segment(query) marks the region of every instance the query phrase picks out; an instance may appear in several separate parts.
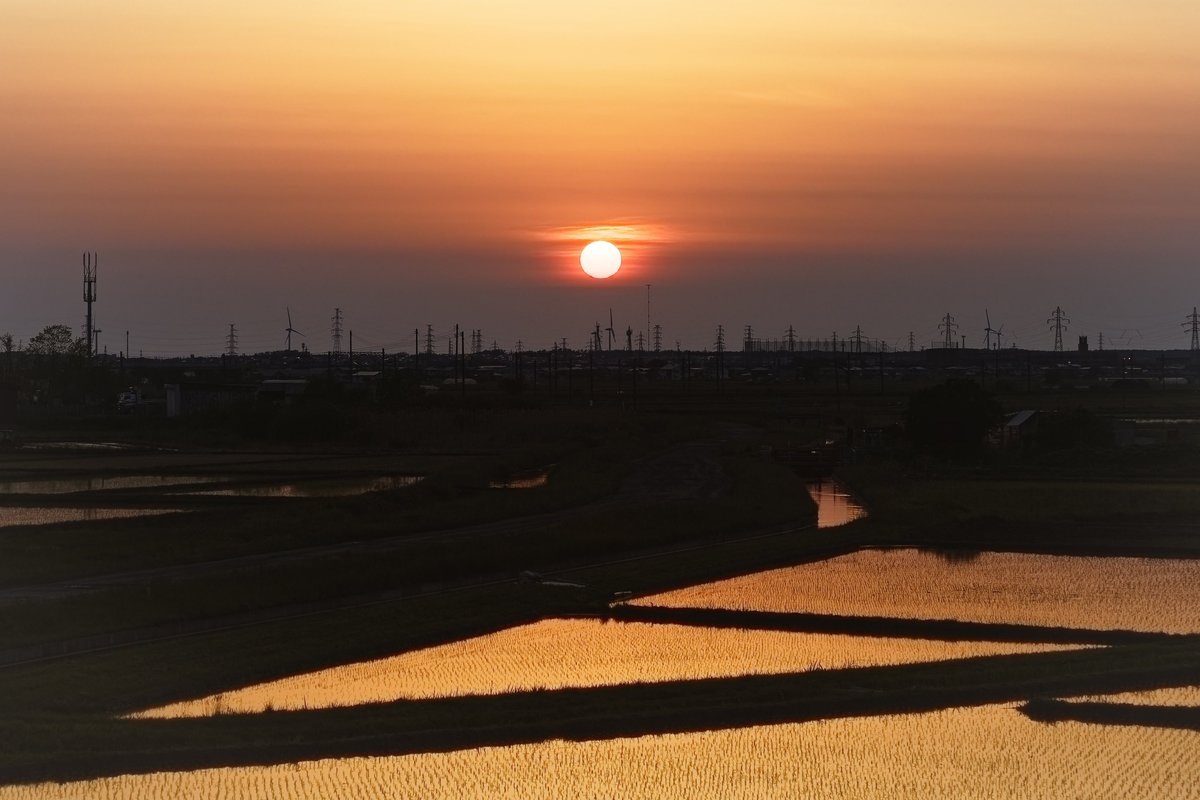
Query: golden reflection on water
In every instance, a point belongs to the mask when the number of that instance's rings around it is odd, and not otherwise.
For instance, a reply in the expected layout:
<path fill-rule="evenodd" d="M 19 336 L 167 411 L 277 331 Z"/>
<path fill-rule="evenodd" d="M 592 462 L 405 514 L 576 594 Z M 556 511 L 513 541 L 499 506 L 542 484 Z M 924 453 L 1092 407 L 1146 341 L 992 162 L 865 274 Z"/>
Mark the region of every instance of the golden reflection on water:
<path fill-rule="evenodd" d="M 401 699 L 484 694 L 642 682 L 652 682 L 911 663 L 997 654 L 1040 652 L 1073 648 L 1053 645 L 894 639 L 843 635 L 705 628 L 671 625 L 556 618 L 496 633 L 384 659 L 336 667 L 155 709 L 134 716 L 147 717 L 205 716 L 220 713 L 254 713 L 270 708 L 279 710 L 352 705 Z"/>
<path fill-rule="evenodd" d="M 1103 702 L 1155 706 L 1177 706 L 1200 707 L 1200 685 L 1189 686 L 1101 695 L 1092 695 L 1067 698 L 1062 698 L 1068 701 L 1091 702 Z"/>
<path fill-rule="evenodd" d="M 276 798 L 431 798 L 553 800 L 564 798 L 717 798 L 903 800 L 1046 798 L 1200 798 L 1200 733 L 1171 729 L 1118 727 L 1062 722 L 1051 725 L 1032 722 L 1010 707 L 990 706 L 921 714 L 842 719 L 716 731 L 583 742 L 563 741 L 394 757 L 332 759 L 266 767 L 216 769 L 119 777 L 77 783 L 0 787 L 0 800 L 54 800 L 77 797 L 147 799 L 199 797 Z"/>
<path fill-rule="evenodd" d="M 182 512 L 184 509 L 168 508 L 139 509 L 121 508 L 63 508 L 41 507 L 10 507 L 0 506 L 0 527 L 23 525 L 40 525 L 44 524 L 151 516 Z"/>
<path fill-rule="evenodd" d="M 825 480 L 808 484 L 807 489 L 818 508 L 818 528 L 826 528 L 837 527 L 867 516 L 867 510 L 857 502 L 846 488 L 835 480 Z"/>
<path fill-rule="evenodd" d="M 830 560 L 759 573 L 645 597 L 633 602 L 648 605 L 896 617 L 1183 633 L 1200 632 L 1200 561 L 1181 559 L 1098 558 L 996 553 L 982 553 L 966 562 L 951 561 L 939 555 L 906 549 L 862 551 Z"/>

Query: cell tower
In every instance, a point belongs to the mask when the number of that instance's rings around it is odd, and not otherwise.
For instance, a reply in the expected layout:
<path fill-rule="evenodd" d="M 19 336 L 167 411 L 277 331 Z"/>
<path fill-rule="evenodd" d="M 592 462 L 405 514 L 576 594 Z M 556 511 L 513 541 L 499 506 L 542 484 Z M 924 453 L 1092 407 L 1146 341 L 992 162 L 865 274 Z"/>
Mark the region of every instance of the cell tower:
<path fill-rule="evenodd" d="M 226 337 L 226 355 L 232 357 L 237 355 L 238 338 L 235 325 L 232 322 L 229 326 L 229 332 Z"/>
<path fill-rule="evenodd" d="M 661 352 L 662 348 L 662 328 L 661 324 L 655 324 L 653 327 L 653 340 L 654 352 Z"/>
<path fill-rule="evenodd" d="M 1197 307 L 1194 306 L 1193 311 L 1186 319 L 1182 326 L 1188 329 L 1191 335 L 1191 344 L 1190 349 L 1194 355 L 1200 348 L 1200 315 L 1197 311 Z"/>
<path fill-rule="evenodd" d="M 94 340 L 95 335 L 92 305 L 97 299 L 96 289 L 98 257 L 97 253 L 85 253 L 83 255 L 84 279 L 84 291 L 83 298 L 86 304 L 85 336 L 87 343 L 89 357 L 95 354 Z"/>
<path fill-rule="evenodd" d="M 332 352 L 336 355 L 341 355 L 341 343 L 343 331 L 343 314 L 341 308 L 335 308 L 335 312 L 332 318 L 331 336 L 332 342 Z"/>
<path fill-rule="evenodd" d="M 958 326 L 954 318 L 951 314 L 947 313 L 939 324 L 939 330 L 943 335 L 943 346 L 948 349 L 954 347 L 953 339 Z"/>
<path fill-rule="evenodd" d="M 1061 307 L 1056 306 L 1056 308 L 1047 322 L 1054 331 L 1055 335 L 1054 346 L 1054 351 L 1059 352 L 1063 351 L 1062 336 L 1063 332 L 1068 328 L 1070 321 L 1065 315 Z"/>

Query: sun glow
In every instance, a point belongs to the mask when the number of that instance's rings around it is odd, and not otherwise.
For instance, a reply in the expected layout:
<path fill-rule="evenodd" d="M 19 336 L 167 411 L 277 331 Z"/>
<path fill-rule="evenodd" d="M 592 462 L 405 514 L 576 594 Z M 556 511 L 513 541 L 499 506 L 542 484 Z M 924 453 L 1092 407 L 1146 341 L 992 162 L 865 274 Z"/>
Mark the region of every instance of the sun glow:
<path fill-rule="evenodd" d="M 608 241 L 598 240 L 590 243 L 583 249 L 580 255 L 580 263 L 583 271 L 594 278 L 601 279 L 609 278 L 617 273 L 621 265 L 621 254 L 618 248 Z"/>

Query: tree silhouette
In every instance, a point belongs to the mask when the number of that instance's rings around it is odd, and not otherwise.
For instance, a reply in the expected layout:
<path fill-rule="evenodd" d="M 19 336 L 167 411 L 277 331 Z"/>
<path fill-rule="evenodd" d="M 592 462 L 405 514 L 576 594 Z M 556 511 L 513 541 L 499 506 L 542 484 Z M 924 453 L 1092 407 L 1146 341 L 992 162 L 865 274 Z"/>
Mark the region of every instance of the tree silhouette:
<path fill-rule="evenodd" d="M 944 384 L 914 393 L 910 398 L 906 418 L 906 431 L 911 442 L 917 449 L 944 455 L 969 455 L 977 453 L 982 449 L 988 433 L 1001 419 L 1000 409 L 993 397 L 977 383 L 967 380 L 951 380 Z"/>

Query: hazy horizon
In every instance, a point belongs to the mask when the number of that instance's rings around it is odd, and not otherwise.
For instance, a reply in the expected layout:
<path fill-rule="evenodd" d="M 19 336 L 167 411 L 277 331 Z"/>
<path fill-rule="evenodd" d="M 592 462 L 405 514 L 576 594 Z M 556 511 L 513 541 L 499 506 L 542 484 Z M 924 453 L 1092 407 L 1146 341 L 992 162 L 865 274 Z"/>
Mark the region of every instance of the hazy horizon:
<path fill-rule="evenodd" d="M 282 348 L 287 308 L 311 350 L 325 352 L 335 306 L 365 348 L 410 349 L 414 327 L 447 335 L 456 323 L 504 346 L 584 345 L 595 322 L 646 328 L 645 284 L 652 284 L 652 321 L 663 325 L 664 347 L 711 348 L 718 323 L 738 342 L 747 323 L 763 338 L 780 338 L 791 324 L 801 339 L 848 335 L 855 327 L 890 344 L 936 341 L 940 317 L 953 313 L 970 346 L 982 346 L 985 308 L 1010 345 L 1049 350 L 1053 338 L 1045 319 L 1060 305 L 1072 320 L 1067 340 L 1151 348 L 1188 347 L 1184 318 L 1200 300 L 1200 53 L 1200 8 L 1169 0 L 1065 6 L 1025 1 L 994 9 L 933 0 L 902 7 L 874 0 L 822 9 L 752 1 L 731 14 L 722 3 L 619 3 L 583 8 L 530 0 L 493 8 L 360 1 L 339 5 L 222 2 L 169 8 L 128 0 L 47 4 L 19 1 L 0 10 L 0 96 L 9 112 L 0 133 L 7 192 L 0 194 L 0 329 L 25 340 L 49 323 L 83 324 L 81 252 L 98 251 L 100 347 L 151 355 L 218 354 L 233 322 L 244 352 Z M 579 271 L 577 250 L 590 238 L 614 238 L 626 256 L 621 273 L 604 282 Z"/>

